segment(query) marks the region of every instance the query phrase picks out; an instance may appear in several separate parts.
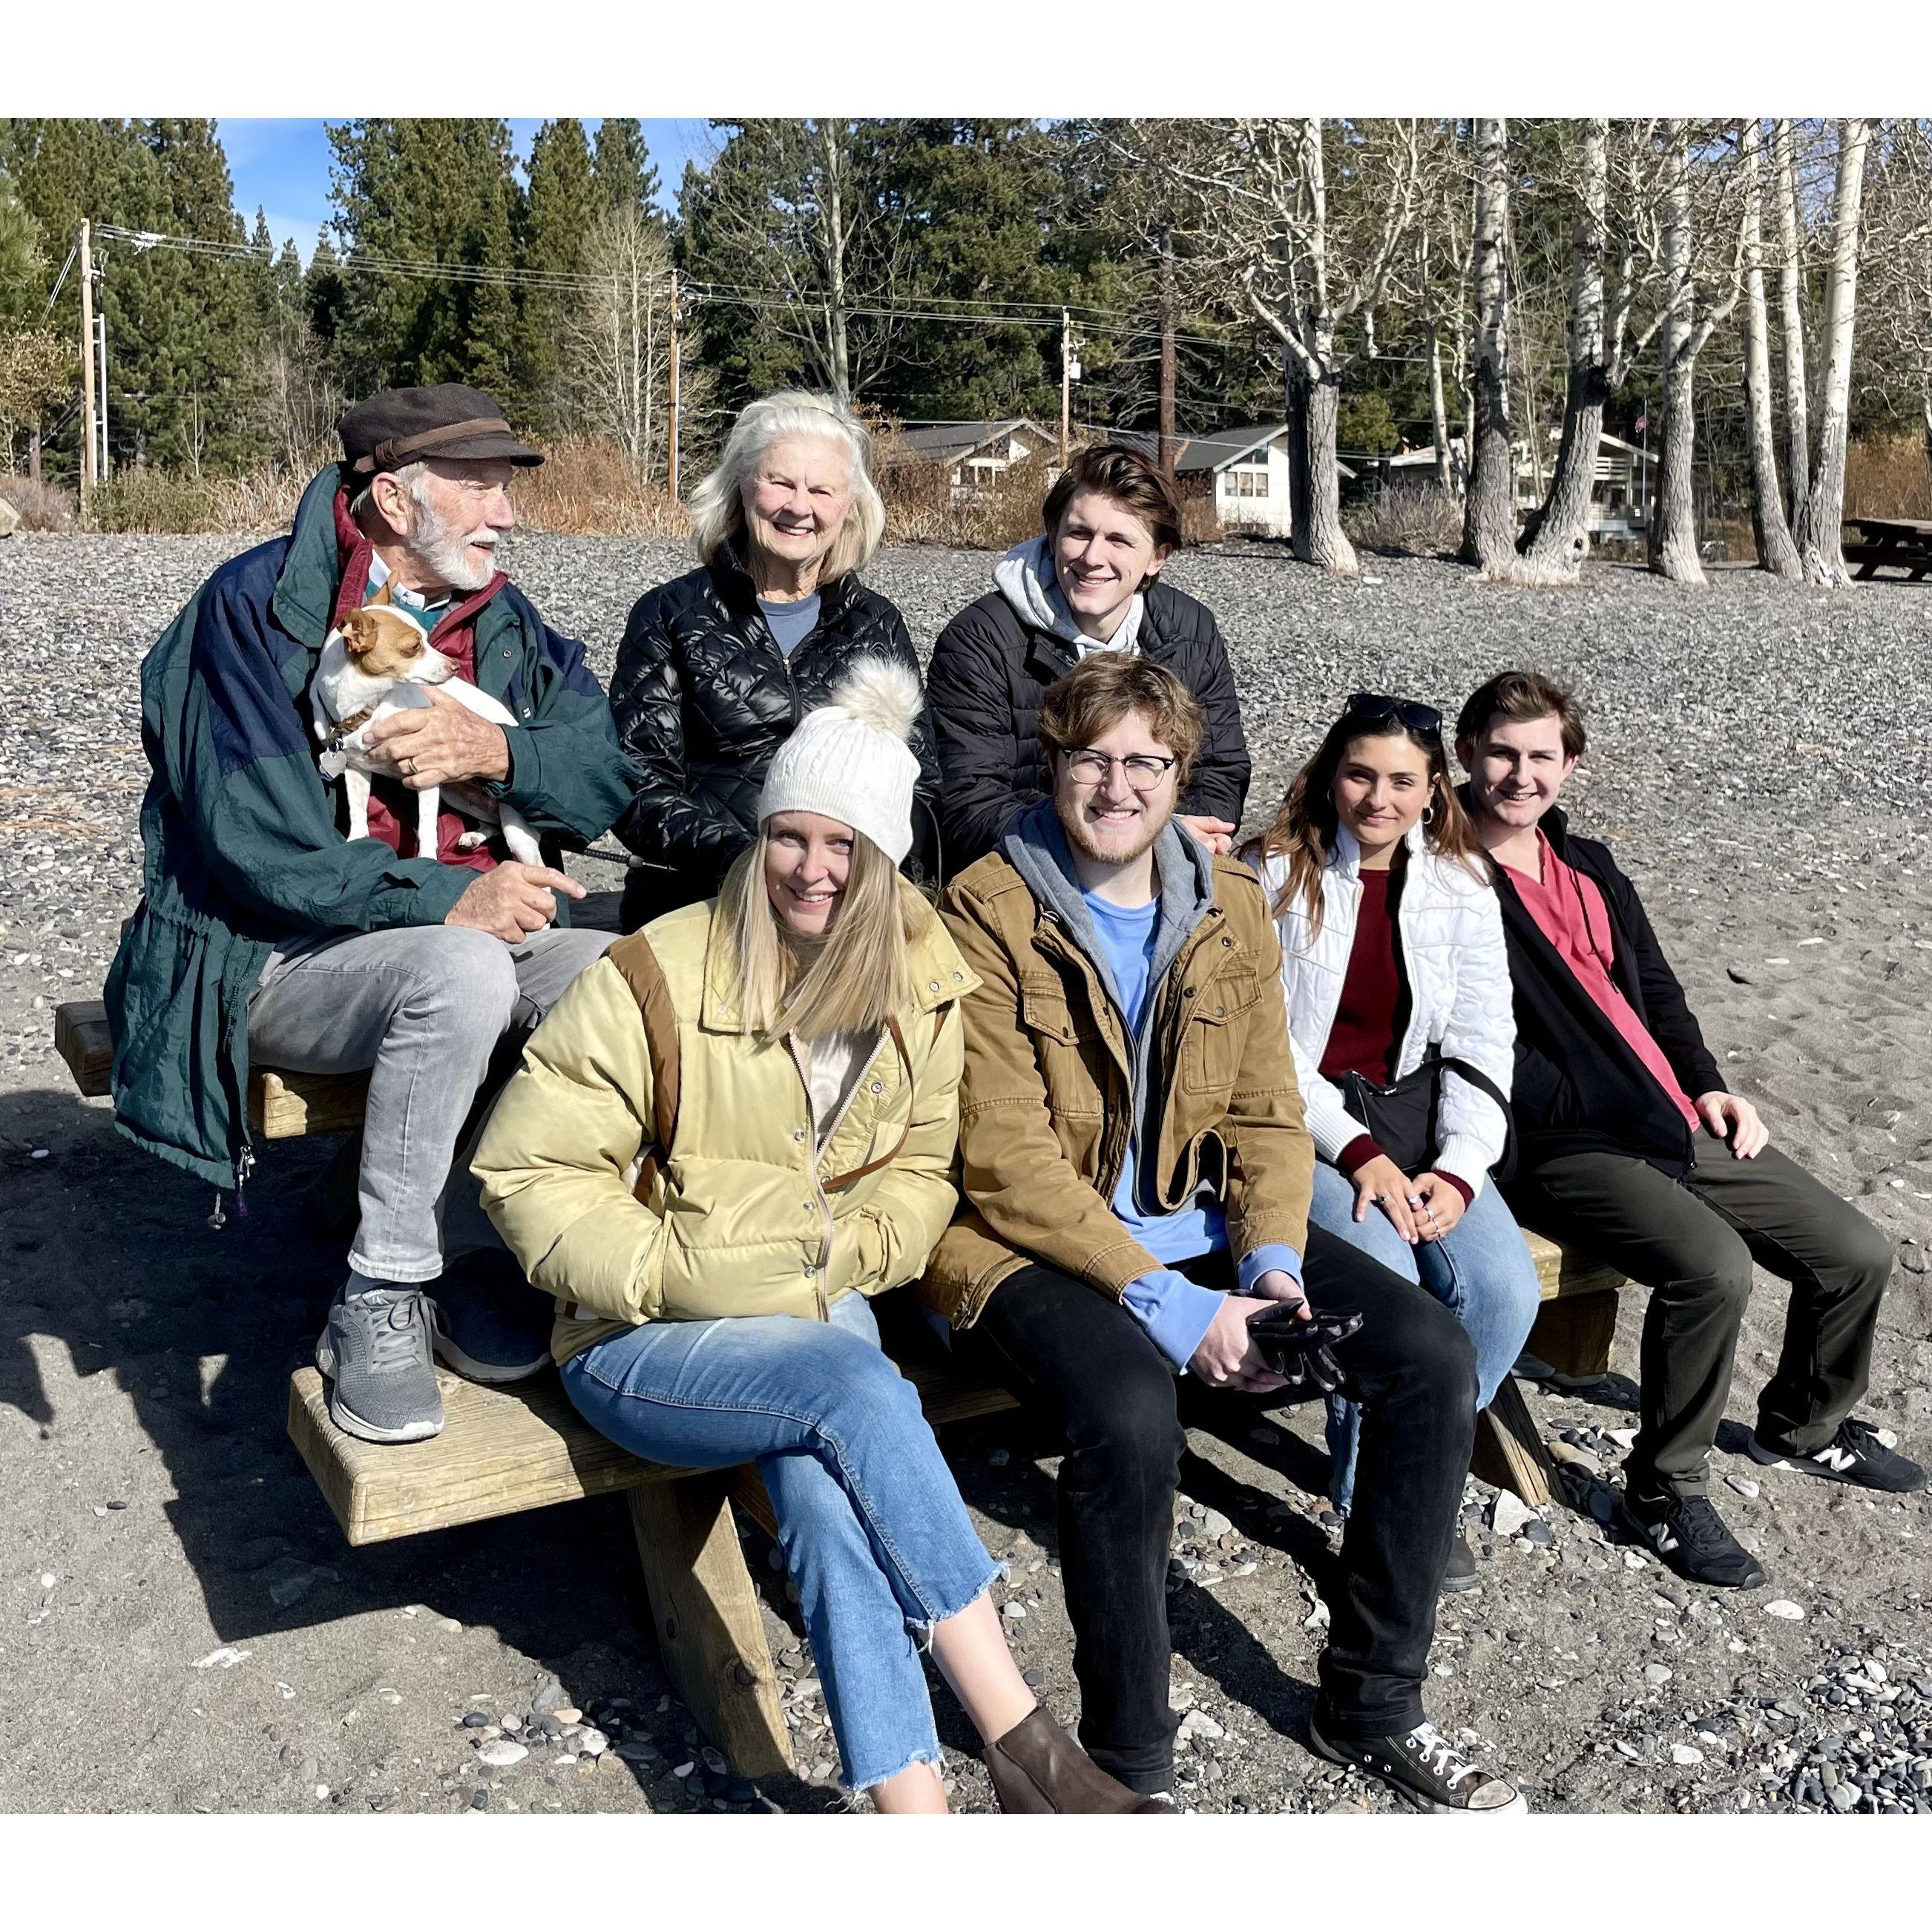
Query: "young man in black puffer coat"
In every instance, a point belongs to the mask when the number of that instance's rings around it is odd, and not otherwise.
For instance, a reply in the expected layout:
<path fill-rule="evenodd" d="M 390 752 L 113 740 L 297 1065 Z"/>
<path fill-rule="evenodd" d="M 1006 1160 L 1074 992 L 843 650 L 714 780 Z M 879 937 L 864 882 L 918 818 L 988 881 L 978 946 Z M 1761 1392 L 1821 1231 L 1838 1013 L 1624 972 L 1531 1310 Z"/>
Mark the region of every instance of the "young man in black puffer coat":
<path fill-rule="evenodd" d="M 739 416 L 716 470 L 693 492 L 692 506 L 700 567 L 646 593 L 632 610 L 610 688 L 620 738 L 638 776 L 634 799 L 614 829 L 638 860 L 628 876 L 620 922 L 627 934 L 665 912 L 716 896 L 730 865 L 755 835 L 758 798 L 771 758 L 808 712 L 825 704 L 856 659 L 874 656 L 919 668 L 898 608 L 859 580 L 884 532 L 884 508 L 870 476 L 868 436 L 861 424 L 830 398 L 787 392 L 754 402 Z M 914 804 L 914 848 L 905 868 L 914 878 L 938 880 L 938 775 L 929 723 L 922 715 L 909 741 L 921 768 Z"/>
<path fill-rule="evenodd" d="M 944 782 L 940 814 L 949 878 L 993 849 L 1014 815 L 1043 798 L 1037 721 L 1046 688 L 1085 657 L 1106 650 L 1141 656 L 1174 674 L 1204 709 L 1208 732 L 1177 820 L 1216 854 L 1227 854 L 1242 816 L 1251 769 L 1233 676 L 1214 614 L 1202 604 L 1162 583 L 1157 574 L 1180 542 L 1180 505 L 1172 482 L 1143 454 L 1107 444 L 1085 451 L 1054 483 L 1042 508 L 1045 535 L 1012 550 L 994 571 L 995 589 L 960 613 L 939 636 L 928 670 L 928 692 Z"/>

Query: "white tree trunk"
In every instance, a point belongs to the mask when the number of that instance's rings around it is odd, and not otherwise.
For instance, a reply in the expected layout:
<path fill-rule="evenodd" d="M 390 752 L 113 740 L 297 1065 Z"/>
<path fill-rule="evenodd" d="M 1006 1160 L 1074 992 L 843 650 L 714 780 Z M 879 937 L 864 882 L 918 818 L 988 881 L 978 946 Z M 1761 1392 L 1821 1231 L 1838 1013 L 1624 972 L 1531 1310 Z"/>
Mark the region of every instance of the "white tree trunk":
<path fill-rule="evenodd" d="M 1826 587 L 1847 587 L 1852 580 L 1842 556 L 1841 538 L 1849 423 L 1849 398 L 1856 319 L 1863 175 L 1869 138 L 1869 123 L 1861 118 L 1840 120 L 1833 229 L 1833 250 L 1827 290 L 1822 404 L 1814 475 L 1796 532 L 1806 580 Z"/>
<path fill-rule="evenodd" d="M 1508 218 L 1509 187 L 1506 121 L 1493 118 L 1476 122 L 1477 189 L 1474 265 L 1476 311 L 1473 356 L 1476 407 L 1462 555 L 1464 561 L 1479 565 L 1486 576 L 1509 576 L 1515 566 L 1514 467 L 1508 354 L 1507 284 L 1504 254 Z"/>
<path fill-rule="evenodd" d="M 845 233 L 843 202 L 842 160 L 834 123 L 821 120 L 819 124 L 823 172 L 820 192 L 820 212 L 826 272 L 827 340 L 831 384 L 836 398 L 842 405 L 848 405 L 851 397 L 844 267 Z"/>
<path fill-rule="evenodd" d="M 1588 552 L 1588 522 L 1607 392 L 1605 268 L 1609 122 L 1598 118 L 1583 123 L 1579 156 L 1582 194 L 1572 238 L 1568 380 L 1563 424 L 1556 470 L 1537 532 L 1523 559 L 1524 572 L 1538 583 L 1575 582 Z"/>
<path fill-rule="evenodd" d="M 1698 555 L 1692 482 L 1694 433 L 1692 406 L 1696 350 L 1694 345 L 1694 289 L 1688 179 L 1681 128 L 1670 130 L 1670 161 L 1664 196 L 1662 250 L 1668 283 L 1666 315 L 1662 332 L 1663 392 L 1657 490 L 1649 538 L 1648 567 L 1652 572 L 1684 584 L 1702 586 L 1707 581 Z"/>
<path fill-rule="evenodd" d="M 1752 489 L 1750 508 L 1760 567 L 1784 579 L 1796 580 L 1803 576 L 1798 553 L 1785 518 L 1778 473 L 1772 412 L 1768 317 L 1762 262 L 1762 133 L 1760 122 L 1754 117 L 1744 123 L 1742 153 L 1746 201 L 1744 222 L 1746 290 L 1744 336 L 1747 431 Z"/>
<path fill-rule="evenodd" d="M 1805 355 L 1802 299 L 1802 235 L 1796 189 L 1795 129 L 1789 119 L 1774 123 L 1773 158 L 1779 209 L 1780 244 L 1780 300 L 1786 407 L 1789 522 L 1795 526 L 1802 517 L 1809 490 L 1809 387 Z"/>
<path fill-rule="evenodd" d="M 1429 350 L 1429 386 L 1436 486 L 1446 495 L 1454 494 L 1456 483 L 1449 437 L 1439 338 L 1432 320 L 1427 326 Z"/>

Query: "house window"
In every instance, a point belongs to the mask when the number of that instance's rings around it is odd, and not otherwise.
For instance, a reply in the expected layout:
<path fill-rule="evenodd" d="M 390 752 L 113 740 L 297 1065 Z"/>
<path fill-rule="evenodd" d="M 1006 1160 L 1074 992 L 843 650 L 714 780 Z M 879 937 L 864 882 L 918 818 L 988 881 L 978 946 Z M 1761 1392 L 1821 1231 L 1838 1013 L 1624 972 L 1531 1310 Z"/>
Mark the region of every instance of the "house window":
<path fill-rule="evenodd" d="M 1224 473 L 1224 494 L 1242 499 L 1265 499 L 1268 495 L 1268 475 L 1266 467 L 1232 467 Z"/>

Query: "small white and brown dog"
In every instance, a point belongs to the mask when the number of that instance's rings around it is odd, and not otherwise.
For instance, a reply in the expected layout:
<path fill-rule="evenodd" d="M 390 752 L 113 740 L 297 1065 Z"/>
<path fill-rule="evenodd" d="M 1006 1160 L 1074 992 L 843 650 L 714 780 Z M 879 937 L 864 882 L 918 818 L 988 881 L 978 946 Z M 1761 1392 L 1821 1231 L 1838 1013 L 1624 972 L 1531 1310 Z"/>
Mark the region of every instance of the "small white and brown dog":
<path fill-rule="evenodd" d="M 314 729 L 325 748 L 320 761 L 325 780 L 342 777 L 348 802 L 350 837 L 368 837 L 370 775 L 393 776 L 394 767 L 367 739 L 368 728 L 382 718 L 430 704 L 425 687 L 437 685 L 478 717 L 508 729 L 518 722 L 507 707 L 457 674 L 456 662 L 432 646 L 422 626 L 391 602 L 386 584 L 368 604 L 349 614 L 326 640 L 310 690 Z M 514 857 L 529 865 L 544 863 L 536 838 L 520 814 L 476 784 L 466 782 L 425 788 L 418 794 L 417 850 L 433 858 L 438 852 L 437 821 L 442 801 L 484 828 L 498 825 Z M 487 828 L 464 833 L 458 846 L 472 850 L 488 841 Z"/>

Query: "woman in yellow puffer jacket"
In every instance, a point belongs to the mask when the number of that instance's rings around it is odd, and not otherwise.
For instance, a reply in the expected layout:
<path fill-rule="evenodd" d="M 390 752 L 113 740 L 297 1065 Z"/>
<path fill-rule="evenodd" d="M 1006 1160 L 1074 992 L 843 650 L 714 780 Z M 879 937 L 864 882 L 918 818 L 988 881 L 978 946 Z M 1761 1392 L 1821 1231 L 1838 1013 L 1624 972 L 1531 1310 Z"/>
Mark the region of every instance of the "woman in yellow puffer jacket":
<path fill-rule="evenodd" d="M 560 1303 L 554 1346 L 571 1400 L 604 1435 L 646 1460 L 695 1468 L 758 1464 L 822 1677 L 848 1786 L 868 1790 L 880 1811 L 944 1811 L 939 1750 L 919 1653 L 922 1638 L 981 1733 L 997 1797 L 1007 1810 L 1130 1810 L 1146 1803 L 1096 1768 L 1037 1704 L 1011 1659 L 987 1592 L 1000 1570 L 978 1539 L 914 1391 L 881 1351 L 868 1298 L 916 1278 L 952 1214 L 962 1030 L 956 1004 L 976 982 L 935 914 L 896 869 L 910 847 L 916 761 L 905 742 L 922 706 L 917 680 L 901 665 L 868 661 L 776 754 L 760 800 L 759 837 L 733 866 L 718 898 L 656 920 L 584 972 L 535 1034 L 484 1133 L 474 1166 L 490 1216 L 534 1284 Z"/>

